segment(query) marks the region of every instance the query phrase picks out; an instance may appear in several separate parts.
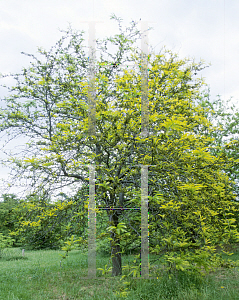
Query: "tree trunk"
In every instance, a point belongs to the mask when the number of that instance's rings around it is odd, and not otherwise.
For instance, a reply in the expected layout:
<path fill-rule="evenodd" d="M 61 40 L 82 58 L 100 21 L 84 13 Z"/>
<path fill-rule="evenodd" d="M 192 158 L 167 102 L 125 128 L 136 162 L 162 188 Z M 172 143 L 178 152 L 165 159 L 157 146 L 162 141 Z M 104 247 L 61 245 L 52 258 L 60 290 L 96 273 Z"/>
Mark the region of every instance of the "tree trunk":
<path fill-rule="evenodd" d="M 111 245 L 112 263 L 112 277 L 115 276 L 122 275 L 122 266 L 121 253 L 120 240 L 116 237 L 114 233 L 112 231 L 111 236 L 111 238 L 114 240 L 111 240 Z M 117 213 L 117 211 L 113 211 L 113 215 L 109 214 L 109 219 L 113 227 L 114 225 L 116 228 L 119 222 L 119 217 Z"/>

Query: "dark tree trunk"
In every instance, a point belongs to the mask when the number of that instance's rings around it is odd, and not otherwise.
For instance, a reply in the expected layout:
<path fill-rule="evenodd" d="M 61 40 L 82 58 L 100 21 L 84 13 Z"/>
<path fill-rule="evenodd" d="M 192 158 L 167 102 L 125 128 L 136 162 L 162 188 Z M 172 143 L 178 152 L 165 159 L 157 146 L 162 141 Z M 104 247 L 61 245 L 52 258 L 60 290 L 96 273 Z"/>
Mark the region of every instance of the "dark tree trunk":
<path fill-rule="evenodd" d="M 122 275 L 122 266 L 121 253 L 120 240 L 116 237 L 114 233 L 112 231 L 111 236 L 112 240 L 113 239 L 111 242 L 111 246 L 112 262 L 112 277 L 115 276 Z M 109 215 L 109 217 L 110 221 L 113 226 L 117 227 L 117 226 L 119 222 L 119 217 L 117 213 L 117 211 L 113 210 L 113 215 Z"/>

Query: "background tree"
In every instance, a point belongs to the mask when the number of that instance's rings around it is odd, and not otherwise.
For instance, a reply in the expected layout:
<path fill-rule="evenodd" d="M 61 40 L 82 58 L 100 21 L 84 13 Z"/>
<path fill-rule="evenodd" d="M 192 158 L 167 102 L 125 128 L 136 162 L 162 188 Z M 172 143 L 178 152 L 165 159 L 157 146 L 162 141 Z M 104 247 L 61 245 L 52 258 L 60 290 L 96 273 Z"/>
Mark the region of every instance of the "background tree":
<path fill-rule="evenodd" d="M 205 111 L 205 115 L 208 120 L 215 123 L 218 129 L 210 133 L 205 131 L 205 134 L 214 138 L 210 152 L 215 156 L 219 154 L 225 153 L 229 158 L 234 158 L 234 160 L 238 160 L 238 136 L 239 130 L 238 126 L 239 122 L 239 115 L 238 110 L 235 109 L 235 105 L 228 107 L 228 105 L 231 99 L 226 100 L 226 104 L 225 106 L 219 96 L 215 101 L 210 101 L 209 97 L 210 89 L 208 88 L 205 92 L 205 97 L 197 100 L 199 100 L 199 105 L 201 105 Z M 238 173 L 238 163 L 234 162 L 228 166 L 228 168 L 224 170 L 231 180 L 235 181 L 237 183 Z M 239 193 L 238 184 L 232 184 L 236 193 L 238 199 Z M 230 111 L 227 111 L 229 107 Z"/>
<path fill-rule="evenodd" d="M 13 93 L 5 99 L 8 107 L 0 110 L 2 132 L 10 128 L 18 133 L 31 137 L 23 158 L 11 157 L 10 160 L 20 179 L 29 171 L 27 178 L 31 180 L 34 195 L 38 194 L 43 187 L 47 194 L 64 186 L 76 183 L 78 192 L 80 185 L 87 185 L 89 181 L 87 164 L 96 163 L 96 194 L 103 207 L 129 207 L 133 204 L 140 207 L 140 165 L 156 165 L 149 173 L 149 189 L 150 209 L 157 217 L 151 227 L 151 235 L 159 240 L 165 239 L 169 233 L 168 227 L 160 228 L 164 217 L 159 218 L 159 214 L 167 205 L 171 205 L 172 211 L 168 210 L 167 222 L 171 221 L 175 229 L 180 226 L 191 242 L 178 244 L 189 249 L 206 245 L 212 236 L 211 230 L 207 240 L 202 237 L 204 233 L 201 221 L 195 218 L 189 223 L 189 216 L 192 211 L 192 203 L 197 203 L 198 214 L 205 214 L 204 205 L 208 208 L 208 212 L 227 207 L 229 200 L 234 197 L 230 193 L 222 200 L 217 193 L 211 196 L 214 186 L 223 183 L 220 192 L 225 193 L 225 189 L 230 189 L 230 184 L 220 171 L 222 166 L 228 163 L 223 157 L 214 157 L 206 151 L 211 138 L 197 135 L 192 131 L 202 125 L 213 131 L 211 125 L 203 115 L 200 109 L 193 104 L 193 99 L 200 96 L 200 89 L 204 84 L 202 79 L 193 79 L 194 74 L 204 68 L 202 63 L 197 64 L 186 59 L 181 61 L 171 52 L 164 49 L 157 55 L 149 55 L 149 74 L 148 78 L 149 92 L 149 122 L 150 134 L 144 140 L 139 136 L 141 125 L 141 80 L 140 67 L 142 62 L 138 51 L 132 47 L 133 37 L 140 34 L 137 30 L 127 35 L 122 33 L 106 40 L 102 49 L 105 53 L 107 40 L 120 47 L 115 56 L 109 55 L 114 59 L 109 61 L 101 56 L 100 61 L 96 68 L 96 135 L 88 137 L 88 105 L 87 74 L 88 60 L 82 50 L 80 34 L 69 29 L 64 37 L 49 52 L 39 49 L 40 53 L 46 58 L 45 62 L 39 60 L 34 56 L 36 63 L 16 76 L 17 85 L 9 90 Z M 127 234 L 119 234 L 121 220 L 127 218 L 127 212 L 107 210 L 110 229 L 112 263 L 112 276 L 122 275 L 121 258 L 121 250 L 122 239 L 126 240 Z M 236 230 L 225 231 L 226 226 L 220 223 L 220 229 L 211 242 L 217 242 L 223 232 L 226 240 L 229 233 L 232 240 L 236 238 Z M 129 61 L 135 62 L 135 70 L 122 70 L 119 65 Z M 65 204 L 61 203 L 54 212 L 56 214 L 74 204 L 71 200 Z M 42 214 L 38 221 L 30 222 L 34 228 L 45 222 Z M 197 191 L 203 189 L 204 207 L 199 201 Z M 130 212 L 135 224 L 139 226 L 139 216 Z M 207 225 L 212 229 L 215 220 L 210 218 Z M 182 192 L 179 188 L 186 188 L 190 185 L 191 192 Z M 171 241 L 166 243 L 166 251 L 172 250 Z M 39 211 L 35 202 L 30 209 L 35 212 Z M 69 37 L 69 43 L 63 49 L 63 42 Z M 123 55 L 131 51 L 132 55 L 130 59 Z M 202 260 L 206 250 L 205 246 L 200 255 Z M 51 217 L 51 209 L 45 209 L 47 215 Z M 228 218 L 224 210 L 222 222 Z M 28 222 L 22 222 L 21 227 L 28 226 Z M 162 193 L 164 197 L 158 198 L 158 193 Z M 210 197 L 211 201 L 207 202 L 205 196 Z M 158 200 L 163 198 L 164 204 Z M 155 244 L 150 248 L 155 250 Z"/>
<path fill-rule="evenodd" d="M 6 236 L 8 236 L 9 232 L 10 231 L 14 229 L 14 227 L 12 223 L 6 221 L 9 219 L 10 214 L 12 214 L 13 208 L 16 207 L 19 202 L 19 200 L 16 195 L 12 194 L 3 194 L 2 197 L 3 201 L 0 202 L 0 233 L 1 233 Z M 15 243 L 12 245 L 15 246 Z"/>
<path fill-rule="evenodd" d="M 234 104 L 231 106 L 229 105 L 231 99 L 228 99 L 224 105 L 219 95 L 217 97 L 219 98 L 214 101 L 210 100 L 210 89 L 208 86 L 204 91 L 204 96 L 198 97 L 197 104 L 201 106 L 204 112 L 204 116 L 211 122 L 215 124 L 215 128 L 212 132 L 208 132 L 206 128 L 201 127 L 199 130 L 204 134 L 213 138 L 214 139 L 211 143 L 209 150 L 212 155 L 217 157 L 221 155 L 228 157 L 228 159 L 234 159 L 229 163 L 223 167 L 223 172 L 228 175 L 232 183 L 233 191 L 237 198 L 231 200 L 235 202 L 235 206 L 238 207 L 239 203 L 238 201 L 239 197 L 238 174 L 239 171 L 238 166 L 238 134 L 239 130 L 238 128 L 239 120 L 238 118 L 239 114 Z M 239 224 L 239 216 L 236 212 L 235 214 L 237 226 Z"/>
<path fill-rule="evenodd" d="M 67 199 L 66 201 L 59 200 L 52 204 L 49 198 L 47 199 L 42 195 L 28 195 L 25 200 L 21 200 L 19 205 L 15 206 L 8 218 L 7 222 L 13 226 L 11 233 L 14 236 L 21 237 L 21 247 L 28 249 L 60 249 L 64 240 L 72 234 L 74 234 L 78 237 L 83 235 L 87 226 L 87 208 L 82 207 L 82 199 L 79 199 L 81 196 L 79 191 L 73 198 L 70 198 L 65 195 Z M 57 209 L 57 215 L 55 212 Z"/>

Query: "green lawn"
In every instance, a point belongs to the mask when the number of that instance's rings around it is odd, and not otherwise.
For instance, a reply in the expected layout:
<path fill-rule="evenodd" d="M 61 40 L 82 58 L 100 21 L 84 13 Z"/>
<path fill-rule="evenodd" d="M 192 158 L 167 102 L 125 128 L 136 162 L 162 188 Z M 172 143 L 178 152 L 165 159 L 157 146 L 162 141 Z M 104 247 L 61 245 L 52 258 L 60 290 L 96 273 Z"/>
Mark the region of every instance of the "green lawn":
<path fill-rule="evenodd" d="M 21 249 L 11 248 L 9 251 L 10 255 L 0 259 L 0 300 L 38 300 L 57 299 L 62 300 L 85 299 L 121 299 L 113 294 L 125 286 L 118 278 L 111 278 L 109 273 L 104 280 L 101 271 L 97 271 L 97 279 L 79 279 L 87 275 L 87 270 L 88 266 L 87 257 L 87 252 L 83 252 L 79 250 L 73 250 L 66 259 L 60 264 L 60 254 L 65 253 L 62 251 L 49 250 L 31 251 L 26 251 L 23 259 Z M 178 282 L 170 281 L 164 276 L 160 279 L 138 279 L 122 280 L 131 282 L 129 289 L 130 293 L 123 299 L 140 299 L 144 300 L 159 299 L 175 299 L 192 300 L 196 299 L 239 300 L 239 267 L 231 269 L 222 268 L 216 272 L 207 276 L 203 282 L 192 280 L 189 284 L 184 277 L 180 277 Z M 105 264 L 109 261 L 109 257 L 106 257 L 97 255 L 97 268 L 104 268 Z M 123 265 L 127 264 L 127 260 L 132 261 L 133 256 L 123 256 Z M 233 260 L 239 259 L 239 252 L 235 252 L 230 258 Z M 150 260 L 155 256 L 150 254 Z"/>

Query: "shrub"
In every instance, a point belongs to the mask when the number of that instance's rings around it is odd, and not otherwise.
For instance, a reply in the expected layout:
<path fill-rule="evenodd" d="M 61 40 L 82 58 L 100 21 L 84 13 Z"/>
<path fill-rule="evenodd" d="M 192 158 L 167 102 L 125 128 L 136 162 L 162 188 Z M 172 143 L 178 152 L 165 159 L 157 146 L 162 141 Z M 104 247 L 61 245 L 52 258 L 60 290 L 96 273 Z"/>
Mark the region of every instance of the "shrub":
<path fill-rule="evenodd" d="M 12 246 L 15 240 L 13 238 L 6 236 L 4 236 L 1 232 L 0 235 L 0 258 L 2 257 L 3 251 L 3 250 Z"/>

